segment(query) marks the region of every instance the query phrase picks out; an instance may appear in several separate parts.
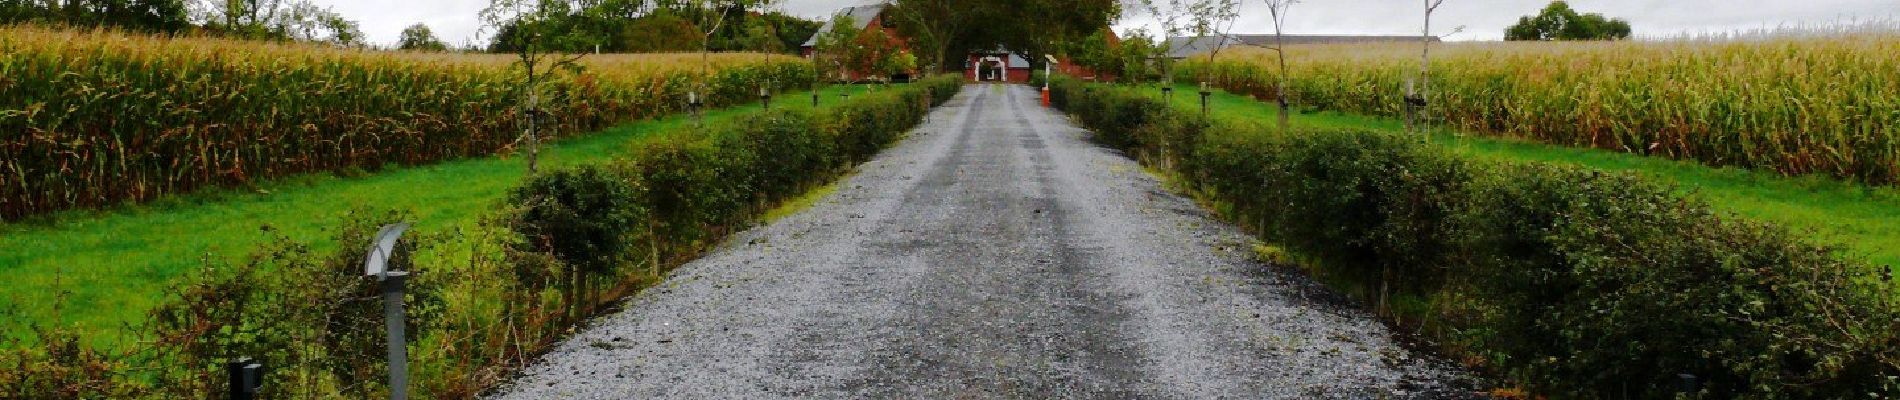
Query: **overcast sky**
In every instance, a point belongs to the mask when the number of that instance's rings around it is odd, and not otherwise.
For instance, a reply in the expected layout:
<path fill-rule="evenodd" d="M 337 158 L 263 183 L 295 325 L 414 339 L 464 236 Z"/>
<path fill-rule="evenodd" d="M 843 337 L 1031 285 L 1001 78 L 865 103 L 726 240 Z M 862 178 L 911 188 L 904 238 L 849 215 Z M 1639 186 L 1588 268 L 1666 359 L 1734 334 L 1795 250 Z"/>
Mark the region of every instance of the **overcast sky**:
<path fill-rule="evenodd" d="M 1574 9 L 1630 20 L 1638 36 L 1653 37 L 1683 34 L 1732 32 L 1788 25 L 1813 25 L 1900 17 L 1900 0 L 1570 0 Z M 358 22 L 373 44 L 394 45 L 402 29 L 417 22 L 426 23 L 442 39 L 454 45 L 483 41 L 477 14 L 488 0 L 315 0 Z M 1422 0 L 1308 0 L 1293 7 L 1287 33 L 1332 34 L 1417 34 L 1420 28 Z M 1448 0 L 1434 19 L 1435 33 L 1443 35 L 1451 28 L 1465 26 L 1465 32 L 1447 38 L 1453 40 L 1500 40 L 1503 29 L 1519 17 L 1538 11 L 1548 0 Z M 777 7 L 790 13 L 815 18 L 825 17 L 839 8 L 871 2 L 871 0 L 782 0 Z M 1271 33 L 1271 26 L 1260 0 L 1243 0 L 1245 5 L 1235 33 Z M 1129 15 L 1117 24 L 1117 32 L 1147 25 L 1153 20 L 1142 15 Z"/>

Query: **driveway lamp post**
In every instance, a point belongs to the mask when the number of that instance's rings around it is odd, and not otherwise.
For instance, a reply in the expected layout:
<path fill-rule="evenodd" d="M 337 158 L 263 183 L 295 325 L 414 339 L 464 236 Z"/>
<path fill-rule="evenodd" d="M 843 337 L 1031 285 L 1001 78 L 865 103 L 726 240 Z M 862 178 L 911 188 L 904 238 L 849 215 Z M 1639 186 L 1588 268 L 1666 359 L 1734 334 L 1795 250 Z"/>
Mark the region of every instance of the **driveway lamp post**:
<path fill-rule="evenodd" d="M 368 251 L 365 264 L 366 276 L 376 277 L 380 283 L 383 297 L 387 334 L 387 349 L 390 396 L 391 400 L 407 400 L 406 344 L 404 328 L 403 285 L 409 273 L 405 271 L 389 271 L 386 264 L 394 254 L 395 247 L 402 234 L 411 227 L 407 222 L 383 226 Z"/>
<path fill-rule="evenodd" d="M 1045 74 L 1044 85 L 1042 89 L 1042 105 L 1048 108 L 1051 104 L 1051 96 L 1050 85 L 1053 78 L 1052 67 L 1058 63 L 1057 59 L 1051 55 L 1045 54 L 1045 58 L 1047 62 L 1045 65 Z"/>

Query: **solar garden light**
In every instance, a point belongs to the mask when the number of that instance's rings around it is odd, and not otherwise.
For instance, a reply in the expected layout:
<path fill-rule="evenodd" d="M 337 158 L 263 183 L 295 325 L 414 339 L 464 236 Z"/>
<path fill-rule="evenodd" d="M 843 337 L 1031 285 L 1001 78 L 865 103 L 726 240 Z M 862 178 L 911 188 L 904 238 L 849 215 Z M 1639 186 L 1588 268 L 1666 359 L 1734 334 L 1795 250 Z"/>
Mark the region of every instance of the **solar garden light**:
<path fill-rule="evenodd" d="M 768 82 L 768 86 L 761 86 L 759 93 L 762 103 L 763 107 L 768 110 L 771 108 L 771 99 L 772 95 L 768 88 L 769 84 Z"/>
<path fill-rule="evenodd" d="M 387 263 L 394 254 L 395 246 L 403 233 L 410 228 L 409 222 L 383 226 L 368 250 L 365 264 L 366 276 L 376 277 L 381 284 L 387 333 L 387 350 L 390 396 L 391 400 L 407 400 L 406 344 L 404 328 L 403 285 L 409 274 L 407 271 L 392 271 L 387 268 Z"/>
<path fill-rule="evenodd" d="M 696 91 L 689 91 L 689 98 L 688 100 L 689 112 L 697 121 L 701 114 L 700 110 L 702 102 Z"/>
<path fill-rule="evenodd" d="M 262 364 L 248 357 L 239 357 L 227 363 L 227 375 L 230 384 L 228 398 L 232 400 L 255 400 L 262 386 Z"/>
<path fill-rule="evenodd" d="M 1199 90 L 1201 105 L 1201 113 L 1204 120 L 1208 117 L 1209 109 L 1209 98 L 1212 93 L 1207 82 L 1200 82 L 1200 92 Z"/>

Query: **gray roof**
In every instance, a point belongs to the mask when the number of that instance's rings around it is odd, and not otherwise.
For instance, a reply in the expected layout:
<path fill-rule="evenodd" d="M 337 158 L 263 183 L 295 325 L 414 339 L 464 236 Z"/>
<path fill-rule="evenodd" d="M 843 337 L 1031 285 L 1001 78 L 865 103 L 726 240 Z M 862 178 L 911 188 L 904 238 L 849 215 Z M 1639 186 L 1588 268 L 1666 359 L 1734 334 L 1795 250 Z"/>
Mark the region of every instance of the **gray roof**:
<path fill-rule="evenodd" d="M 888 1 L 880 1 L 876 3 L 845 8 L 836 13 L 833 18 L 825 22 L 815 34 L 804 43 L 802 47 L 812 47 L 816 45 L 819 37 L 831 32 L 839 16 L 850 16 L 858 29 L 862 30 L 889 6 Z"/>
<path fill-rule="evenodd" d="M 1268 47 L 1277 42 L 1274 34 L 1231 34 L 1224 37 L 1217 36 L 1201 37 L 1170 37 L 1167 42 L 1170 46 L 1168 56 L 1177 59 L 1203 54 L 1216 48 L 1225 49 L 1244 46 L 1251 47 Z M 1422 36 L 1385 35 L 1301 35 L 1290 34 L 1282 36 L 1286 44 L 1293 45 L 1383 43 L 1402 42 L 1417 42 L 1426 38 Z M 1428 38 L 1434 42 L 1441 41 L 1437 36 Z"/>
<path fill-rule="evenodd" d="M 1015 53 L 1004 50 L 998 50 L 990 52 L 972 52 L 977 54 L 981 54 L 985 56 L 996 56 L 1005 54 L 1007 55 L 1005 68 L 1030 68 L 1031 64 L 1027 59 Z M 970 67 L 969 63 L 966 59 L 965 68 Z"/>

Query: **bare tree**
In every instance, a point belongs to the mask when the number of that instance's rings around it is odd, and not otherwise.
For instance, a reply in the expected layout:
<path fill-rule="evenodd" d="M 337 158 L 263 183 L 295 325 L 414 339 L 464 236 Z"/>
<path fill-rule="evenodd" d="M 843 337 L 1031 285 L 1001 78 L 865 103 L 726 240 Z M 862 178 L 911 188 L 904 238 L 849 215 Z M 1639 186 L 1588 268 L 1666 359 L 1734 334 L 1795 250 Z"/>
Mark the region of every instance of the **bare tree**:
<path fill-rule="evenodd" d="M 707 83 L 710 78 L 710 46 L 712 37 L 726 24 L 729 14 L 736 12 L 742 16 L 753 8 L 764 7 L 776 2 L 776 0 L 705 0 L 696 4 L 702 7 L 700 28 L 706 29 L 702 37 L 702 59 L 701 72 L 696 86 L 689 94 L 689 101 L 695 105 L 693 112 L 696 122 L 702 120 L 698 104 L 702 103 L 703 95 L 710 95 L 702 92 L 710 87 Z"/>
<path fill-rule="evenodd" d="M 1210 36 L 1214 38 L 1213 46 L 1207 51 L 1208 59 L 1207 68 L 1203 68 L 1201 80 L 1204 85 L 1212 80 L 1213 69 L 1211 67 L 1219 53 L 1227 47 L 1231 38 L 1230 32 L 1238 17 L 1239 0 L 1198 0 L 1189 5 L 1193 31 L 1196 36 L 1196 42 L 1204 41 Z"/>
<path fill-rule="evenodd" d="M 1422 45 L 1421 64 L 1416 86 L 1410 85 L 1406 88 L 1407 94 L 1405 99 L 1407 108 L 1411 111 L 1406 113 L 1406 124 L 1408 129 L 1416 128 L 1422 132 L 1429 107 L 1430 63 L 1430 51 L 1431 45 L 1434 40 L 1431 29 L 1431 17 L 1446 0 L 1424 0 L 1424 22 L 1421 39 Z M 1453 30 L 1453 34 L 1460 32 L 1465 28 L 1461 26 Z"/>
<path fill-rule="evenodd" d="M 524 117 L 522 140 L 528 147 L 528 174 L 534 174 L 537 170 L 539 143 L 538 121 L 544 113 L 540 108 L 541 94 L 548 81 L 557 73 L 579 73 L 582 69 L 578 62 L 585 53 L 568 54 L 558 49 L 573 48 L 580 39 L 561 31 L 559 20 L 576 7 L 558 0 L 492 0 L 490 6 L 480 13 L 486 29 L 497 29 L 497 42 L 514 49 L 517 58 L 513 66 L 523 72 L 522 88 L 525 94 L 522 105 Z"/>
<path fill-rule="evenodd" d="M 1275 88 L 1275 96 L 1279 111 L 1279 126 L 1283 132 L 1290 128 L 1290 106 L 1287 96 L 1286 86 L 1290 80 L 1284 41 L 1284 27 L 1288 12 L 1291 6 L 1300 2 L 1299 0 L 1264 0 L 1270 14 L 1274 28 L 1275 38 L 1275 44 L 1270 48 L 1277 54 L 1279 73 Z"/>
<path fill-rule="evenodd" d="M 1218 35 L 1220 41 L 1214 47 L 1216 53 L 1220 47 L 1225 47 L 1226 29 L 1231 29 L 1233 20 L 1237 18 L 1238 0 L 1167 0 L 1164 4 L 1154 0 L 1139 0 L 1138 7 L 1154 15 L 1164 36 L 1158 41 L 1165 93 L 1170 93 L 1174 84 L 1173 61 L 1172 56 L 1174 43 L 1172 39 L 1185 33 L 1193 33 L 1193 38 L 1189 45 L 1201 43 L 1210 35 Z"/>
<path fill-rule="evenodd" d="M 1155 17 L 1160 29 L 1161 37 L 1157 40 L 1155 53 L 1160 64 L 1163 88 L 1170 91 L 1173 86 L 1172 55 L 1174 42 L 1172 38 L 1182 34 L 1185 30 L 1182 26 L 1181 20 L 1186 18 L 1187 10 L 1179 6 L 1180 0 L 1170 0 L 1166 3 L 1158 3 L 1154 0 L 1138 0 L 1140 8 L 1149 12 Z"/>

